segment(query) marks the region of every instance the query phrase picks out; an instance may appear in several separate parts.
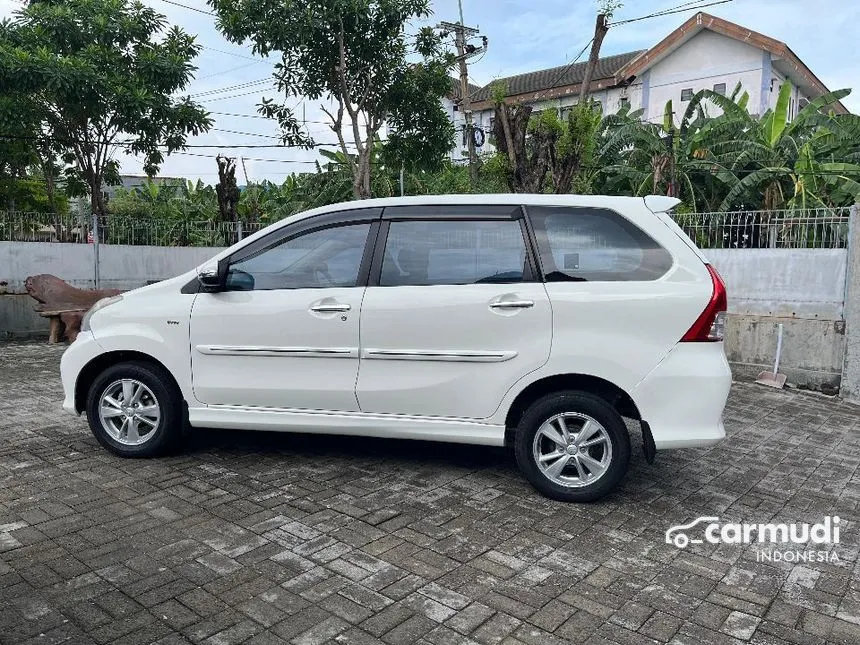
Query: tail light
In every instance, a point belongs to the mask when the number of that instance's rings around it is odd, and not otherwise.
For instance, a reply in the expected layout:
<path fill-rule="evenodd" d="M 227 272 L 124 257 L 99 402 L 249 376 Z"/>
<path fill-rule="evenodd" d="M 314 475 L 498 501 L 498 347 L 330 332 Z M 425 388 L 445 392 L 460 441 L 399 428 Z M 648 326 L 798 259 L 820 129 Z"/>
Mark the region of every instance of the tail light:
<path fill-rule="evenodd" d="M 727 309 L 727 294 L 724 282 L 711 264 L 705 264 L 711 277 L 713 287 L 711 297 L 705 309 L 683 337 L 680 342 L 715 342 L 723 340 L 725 320 L 725 313 Z"/>

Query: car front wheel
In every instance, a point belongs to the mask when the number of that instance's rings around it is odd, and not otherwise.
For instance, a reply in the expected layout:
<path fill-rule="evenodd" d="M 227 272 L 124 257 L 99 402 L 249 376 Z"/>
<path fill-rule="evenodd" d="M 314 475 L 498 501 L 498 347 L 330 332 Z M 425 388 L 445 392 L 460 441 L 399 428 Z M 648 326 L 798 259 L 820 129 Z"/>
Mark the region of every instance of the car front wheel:
<path fill-rule="evenodd" d="M 181 434 L 183 423 L 183 410 L 181 396 L 169 375 L 159 366 L 144 362 L 126 362 L 109 367 L 96 378 L 89 389 L 86 408 L 89 425 L 97 440 L 114 454 L 124 457 L 147 457 L 165 453 L 173 449 Z"/>
<path fill-rule="evenodd" d="M 629 434 L 621 416 L 604 400 L 590 393 L 569 391 L 551 394 L 539 399 L 528 408 L 522 418 L 516 433 L 515 452 L 518 464 L 525 477 L 543 494 L 557 500 L 571 502 L 588 502 L 600 499 L 616 486 L 628 469 L 630 454 Z"/>

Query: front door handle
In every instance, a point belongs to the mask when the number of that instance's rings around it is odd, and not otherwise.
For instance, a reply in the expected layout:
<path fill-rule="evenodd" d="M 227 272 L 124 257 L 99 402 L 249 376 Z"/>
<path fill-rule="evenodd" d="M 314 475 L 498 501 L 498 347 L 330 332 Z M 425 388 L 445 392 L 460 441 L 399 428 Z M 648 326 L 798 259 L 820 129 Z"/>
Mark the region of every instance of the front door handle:
<path fill-rule="evenodd" d="M 491 303 L 489 306 L 494 309 L 522 309 L 534 307 L 534 301 L 524 300 L 515 300 L 513 301 L 502 301 Z"/>
<path fill-rule="evenodd" d="M 319 313 L 329 313 L 346 312 L 351 310 L 350 304 L 332 303 L 327 304 L 318 304 L 310 307 L 311 311 Z"/>

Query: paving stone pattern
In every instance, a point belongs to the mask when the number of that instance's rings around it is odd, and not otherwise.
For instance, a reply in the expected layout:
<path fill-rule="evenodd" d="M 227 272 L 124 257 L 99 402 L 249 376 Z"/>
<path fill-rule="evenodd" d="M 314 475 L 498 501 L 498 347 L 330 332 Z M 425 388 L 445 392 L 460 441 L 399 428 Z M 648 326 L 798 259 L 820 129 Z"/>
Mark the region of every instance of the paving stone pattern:
<path fill-rule="evenodd" d="M 269 644 L 507 645 L 600 644 L 860 643 L 860 572 L 858 566 L 860 479 L 860 410 L 820 396 L 771 390 L 748 384 L 735 385 L 725 417 L 730 438 L 715 448 L 659 454 L 655 466 L 645 464 L 636 435 L 631 470 L 619 491 L 597 505 L 564 505 L 540 497 L 520 476 L 505 450 L 427 443 L 197 430 L 182 455 L 154 460 L 124 460 L 111 456 L 95 442 L 83 421 L 61 412 L 58 365 L 62 348 L 23 343 L 0 346 L 0 642 L 17 645 L 50 643 Z M 664 542 L 666 528 L 707 514 L 729 521 L 817 522 L 829 513 L 842 517 L 842 542 L 834 548 L 839 562 L 758 562 L 754 546 L 700 544 L 681 550 Z"/>

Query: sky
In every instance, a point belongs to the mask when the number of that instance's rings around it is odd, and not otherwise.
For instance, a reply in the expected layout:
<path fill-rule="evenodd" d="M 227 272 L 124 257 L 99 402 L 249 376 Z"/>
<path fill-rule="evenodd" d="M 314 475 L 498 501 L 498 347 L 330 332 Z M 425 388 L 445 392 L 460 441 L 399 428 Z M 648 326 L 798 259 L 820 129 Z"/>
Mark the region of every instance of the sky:
<path fill-rule="evenodd" d="M 204 0 L 174 0 L 200 11 L 177 6 L 165 0 L 141 0 L 166 16 L 168 21 L 195 35 L 204 48 L 195 62 L 198 69 L 186 91 L 212 113 L 215 130 L 189 139 L 188 143 L 201 147 L 189 148 L 186 154 L 172 154 L 163 164 L 159 175 L 216 183 L 218 146 L 253 144 L 258 146 L 277 145 L 278 128 L 274 122 L 258 117 L 256 106 L 262 97 L 278 98 L 269 80 L 276 58 L 262 59 L 253 55 L 250 45 L 233 45 L 218 32 Z M 497 78 L 567 64 L 592 38 L 597 4 L 592 0 L 462 0 L 465 25 L 476 27 L 489 39 L 488 53 L 470 62 L 470 81 L 482 86 Z M 860 47 L 856 46 L 860 21 L 860 1 L 843 0 L 733 0 L 703 10 L 787 43 L 828 88 L 858 87 L 857 92 L 842 101 L 852 112 L 860 112 Z M 263 148 L 233 148 L 223 151 L 244 159 L 244 168 L 237 168 L 238 183 L 267 179 L 280 184 L 290 173 L 313 170 L 312 162 L 319 154 L 312 150 Z M 687 11 L 610 28 L 602 47 L 601 56 L 650 48 L 696 12 Z M 308 121 L 307 130 L 320 143 L 335 142 L 335 135 L 324 125 L 319 103 L 291 97 L 286 104 L 297 106 L 297 113 Z M 626 0 L 613 19 L 620 22 L 684 4 L 685 0 Z M 458 0 L 431 0 L 433 15 L 415 26 L 458 20 Z M 141 160 L 119 153 L 123 174 L 143 174 Z M 22 7 L 23 0 L 0 0 L 0 20 Z M 226 89 L 257 81 L 261 83 L 234 89 Z M 701 0 L 700 5 L 714 0 Z"/>

